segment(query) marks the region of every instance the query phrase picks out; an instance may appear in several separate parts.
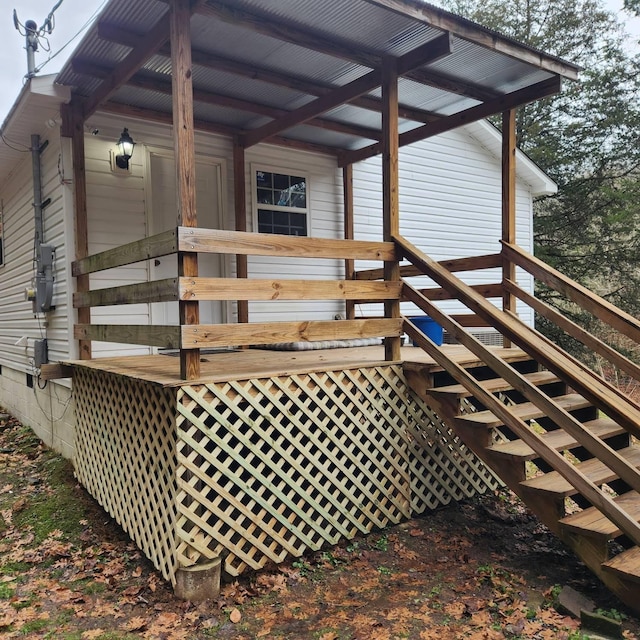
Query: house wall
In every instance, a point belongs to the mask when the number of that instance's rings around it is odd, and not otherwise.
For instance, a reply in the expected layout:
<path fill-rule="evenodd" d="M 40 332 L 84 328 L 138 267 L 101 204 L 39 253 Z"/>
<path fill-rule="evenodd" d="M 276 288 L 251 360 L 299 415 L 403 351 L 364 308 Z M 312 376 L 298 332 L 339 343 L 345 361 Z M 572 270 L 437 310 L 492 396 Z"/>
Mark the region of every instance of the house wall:
<path fill-rule="evenodd" d="M 25 289 L 32 284 L 34 273 L 34 242 L 35 228 L 33 202 L 33 176 L 31 155 L 26 148 L 19 163 L 0 185 L 0 199 L 3 215 L 4 263 L 0 268 L 0 289 L 2 302 L 0 306 L 0 405 L 30 426 L 44 442 L 70 456 L 74 448 L 74 420 L 69 381 L 38 382 L 33 360 L 34 340 L 47 338 L 50 361 L 69 358 L 69 319 L 70 297 L 67 247 L 73 247 L 73 240 L 63 213 L 68 204 L 69 185 L 65 184 L 63 157 L 59 132 L 56 128 L 42 131 L 41 143 L 48 142 L 41 155 L 43 201 L 51 200 L 44 210 L 44 243 L 52 245 L 55 249 L 53 311 L 34 316 L 31 302 L 26 300 Z"/>
<path fill-rule="evenodd" d="M 400 149 L 399 173 L 400 227 L 401 233 L 435 260 L 477 256 L 499 252 L 501 233 L 501 161 L 470 137 L 465 129 L 458 129 Z M 354 204 L 356 239 L 376 240 L 382 237 L 382 223 L 379 204 L 382 196 L 381 159 L 377 157 L 354 165 Z M 521 247 L 533 252 L 532 197 L 529 185 L 518 179 L 516 198 L 516 218 L 517 240 Z M 456 274 L 469 284 L 485 284 L 501 281 L 501 269 Z M 467 309 L 455 300 L 438 303 L 448 313 L 467 313 Z M 533 278 L 519 269 L 517 276 L 519 284 L 528 291 L 533 290 Z M 518 311 L 525 322 L 533 323 L 533 315 L 529 307 L 519 303 Z M 437 286 L 428 279 L 420 278 L 412 281 L 422 287 Z M 356 269 L 380 266 L 373 263 L 357 262 Z M 402 306 L 404 313 L 413 313 L 417 310 L 412 304 Z M 369 306 L 362 309 L 365 314 L 371 310 Z"/>

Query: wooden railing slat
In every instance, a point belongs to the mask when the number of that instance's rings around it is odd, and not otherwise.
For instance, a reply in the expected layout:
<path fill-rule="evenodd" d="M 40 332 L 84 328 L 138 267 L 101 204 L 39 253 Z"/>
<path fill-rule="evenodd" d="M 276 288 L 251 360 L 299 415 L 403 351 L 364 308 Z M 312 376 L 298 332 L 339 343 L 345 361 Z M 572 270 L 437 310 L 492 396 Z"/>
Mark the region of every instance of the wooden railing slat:
<path fill-rule="evenodd" d="M 183 348 L 211 348 L 235 345 L 239 346 L 246 345 L 274 344 L 285 342 L 304 342 L 394 336 L 400 336 L 402 332 L 402 318 L 382 319 L 327 321 L 285 322 L 181 326 L 182 344 Z"/>
<path fill-rule="evenodd" d="M 501 253 L 485 255 L 439 261 L 438 263 L 450 272 L 473 271 L 501 267 L 503 262 Z M 381 280 L 384 276 L 382 267 L 374 269 L 364 270 L 356 272 L 356 280 Z M 410 264 L 400 266 L 400 274 L 402 278 L 425 275 L 417 266 Z"/>
<path fill-rule="evenodd" d="M 578 283 L 556 270 L 537 258 L 527 253 L 517 246 L 503 242 L 503 253 L 507 259 L 513 262 L 527 271 L 540 281 L 559 292 L 615 329 L 640 344 L 640 321 Z"/>
<path fill-rule="evenodd" d="M 97 289 L 85 292 L 77 292 L 73 294 L 73 308 L 146 303 L 174 301 L 178 301 L 178 278 L 170 278 L 161 280 L 145 282 L 101 289 Z"/>
<path fill-rule="evenodd" d="M 502 298 L 503 292 L 504 291 L 502 283 L 495 283 L 491 284 L 487 284 L 471 285 L 471 288 L 476 291 L 485 298 Z M 430 300 L 438 300 L 438 301 L 455 299 L 456 295 L 442 288 L 432 288 L 430 289 L 419 289 L 420 293 Z"/>
<path fill-rule="evenodd" d="M 154 346 L 175 349 L 180 347 L 180 326 L 140 325 L 89 325 L 77 324 L 74 328 L 74 338 L 79 339 L 141 345 Z"/>
<path fill-rule="evenodd" d="M 391 260 L 395 259 L 395 245 L 391 242 L 373 242 L 354 240 L 332 239 L 305 237 L 198 228 L 178 227 L 178 247 L 180 251 L 245 255 L 275 256 L 280 257 L 344 259 Z"/>
<path fill-rule="evenodd" d="M 177 251 L 177 230 L 170 230 L 165 232 L 92 255 L 72 263 L 72 275 L 76 277 L 112 268 L 123 266 L 152 258 L 168 255 Z"/>

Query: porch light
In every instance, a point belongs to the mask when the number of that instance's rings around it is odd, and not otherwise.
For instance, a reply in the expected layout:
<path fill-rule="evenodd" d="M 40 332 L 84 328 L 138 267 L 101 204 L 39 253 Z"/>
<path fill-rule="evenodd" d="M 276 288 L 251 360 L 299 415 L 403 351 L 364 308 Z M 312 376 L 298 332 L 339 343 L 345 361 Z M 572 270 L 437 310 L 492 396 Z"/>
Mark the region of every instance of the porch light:
<path fill-rule="evenodd" d="M 129 168 L 129 161 L 132 156 L 135 144 L 128 131 L 128 128 L 125 127 L 117 143 L 118 153 L 115 158 L 116 164 L 118 168 L 128 170 Z"/>

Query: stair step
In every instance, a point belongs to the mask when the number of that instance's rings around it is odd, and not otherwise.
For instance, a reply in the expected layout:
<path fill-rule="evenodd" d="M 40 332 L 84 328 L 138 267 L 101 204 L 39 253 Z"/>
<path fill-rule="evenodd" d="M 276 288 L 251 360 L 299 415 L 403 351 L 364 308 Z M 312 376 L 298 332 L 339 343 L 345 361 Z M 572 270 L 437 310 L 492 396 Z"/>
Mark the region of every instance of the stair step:
<path fill-rule="evenodd" d="M 426 391 L 431 395 L 436 395 L 459 399 L 473 395 L 461 384 L 454 384 L 446 386 L 432 388 Z M 521 375 L 531 383 L 537 386 L 560 381 L 558 377 L 550 371 L 539 371 Z M 479 384 L 489 392 L 494 393 L 512 389 L 512 385 L 502 378 L 497 378 L 479 381 Z"/>
<path fill-rule="evenodd" d="M 492 428 L 503 425 L 503 422 L 489 410 L 482 411 L 461 415 L 456 417 L 456 421 L 462 425 Z M 554 398 L 554 402 L 567 411 L 571 411 L 589 407 L 591 403 L 580 395 L 574 393 Z M 535 419 L 545 416 L 544 412 L 531 402 L 524 403 L 508 407 L 514 414 L 523 420 Z"/>
<path fill-rule="evenodd" d="M 552 471 L 543 475 L 521 482 L 521 486 L 526 489 L 546 492 L 561 497 L 568 497 L 577 493 L 576 489 L 556 471 Z M 574 465 L 592 482 L 598 485 L 617 479 L 617 475 L 597 458 L 594 458 Z M 636 468 L 640 468 L 640 446 L 630 446 L 616 452 Z"/>
<path fill-rule="evenodd" d="M 562 527 L 568 530 L 585 536 L 594 537 L 602 537 L 608 540 L 616 538 L 622 534 L 621 530 L 595 507 L 591 507 L 584 510 L 566 517 L 559 521 Z M 631 491 L 614 498 L 614 502 L 628 513 L 636 521 L 640 522 L 640 493 L 635 491 Z"/>
<path fill-rule="evenodd" d="M 487 448 L 491 452 L 508 457 L 525 461 L 538 457 L 532 448 L 520 439 L 508 442 L 495 444 Z M 601 439 L 605 439 L 625 433 L 625 430 L 608 417 L 585 422 L 584 427 Z M 572 436 L 562 429 L 541 434 L 542 439 L 551 447 L 558 451 L 569 450 L 580 445 Z"/>
<path fill-rule="evenodd" d="M 635 546 L 615 556 L 610 560 L 602 564 L 602 568 L 606 571 L 614 573 L 636 583 L 640 583 L 640 548 Z"/>

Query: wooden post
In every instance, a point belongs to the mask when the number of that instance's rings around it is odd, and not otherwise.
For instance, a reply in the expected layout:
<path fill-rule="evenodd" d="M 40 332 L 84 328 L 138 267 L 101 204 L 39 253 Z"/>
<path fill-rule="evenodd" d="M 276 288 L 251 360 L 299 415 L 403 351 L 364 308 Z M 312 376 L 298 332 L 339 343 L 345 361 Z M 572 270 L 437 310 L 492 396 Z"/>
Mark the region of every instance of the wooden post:
<path fill-rule="evenodd" d="M 383 223 L 383 241 L 393 241 L 395 237 L 399 235 L 399 191 L 398 187 L 399 177 L 398 156 L 399 150 L 398 111 L 398 82 L 397 61 L 391 57 L 385 57 L 382 66 L 382 99 L 383 103 L 382 120 L 383 137 L 382 144 Z M 385 341 L 385 359 L 393 361 L 400 360 L 400 352 L 401 342 L 400 337 L 387 337 Z M 384 279 L 388 281 L 399 280 L 400 276 L 399 260 L 384 262 Z M 385 317 L 396 318 L 400 316 L 400 300 L 385 301 Z"/>
<path fill-rule="evenodd" d="M 178 225 L 189 227 L 197 227 L 196 203 L 195 154 L 192 69 L 190 28 L 191 10 L 190 0 L 172 0 L 170 11 L 171 56 L 172 68 L 173 123 L 178 212 L 177 219 Z M 180 374 L 182 379 L 191 380 L 198 378 L 200 374 L 200 349 L 186 349 L 180 348 Z M 178 276 L 198 277 L 198 264 L 197 253 L 178 252 Z M 179 301 L 179 317 L 180 325 L 199 325 L 199 305 L 197 301 Z"/>
<path fill-rule="evenodd" d="M 70 105 L 63 105 L 61 113 L 63 119 L 62 130 L 62 135 L 71 138 L 73 173 L 74 197 L 74 220 L 75 254 L 76 260 L 89 256 L 88 247 L 87 194 L 86 187 L 84 132 L 83 105 L 79 102 L 73 101 Z M 91 324 L 91 307 L 81 307 L 77 309 L 77 324 Z M 79 340 L 79 351 L 80 359 L 91 359 L 92 355 L 91 340 Z M 76 277 L 76 292 L 86 292 L 90 290 L 89 274 Z"/>
<path fill-rule="evenodd" d="M 516 109 L 503 112 L 502 119 L 502 240 L 514 245 L 516 241 Z M 515 282 L 516 278 L 514 264 L 503 255 L 503 264 L 502 273 L 503 281 L 510 280 Z M 515 295 L 503 290 L 503 310 L 515 313 L 517 301 Z M 505 338 L 504 347 L 511 347 L 511 342 Z"/>
<path fill-rule="evenodd" d="M 247 231 L 246 214 L 245 164 L 245 150 L 238 139 L 235 139 L 233 147 L 233 173 L 234 195 L 235 217 L 235 231 Z M 248 278 L 248 258 L 246 254 L 236 255 L 236 270 L 237 278 Z M 249 309 L 247 300 L 237 300 L 237 314 L 239 323 L 249 323 Z"/>
<path fill-rule="evenodd" d="M 354 221 L 353 198 L 353 165 L 350 164 L 343 167 L 343 191 L 344 213 L 344 239 L 354 239 Z M 355 279 L 355 261 L 352 259 L 345 259 L 345 279 Z M 355 305 L 353 300 L 346 300 L 346 319 L 350 320 L 355 319 Z"/>

